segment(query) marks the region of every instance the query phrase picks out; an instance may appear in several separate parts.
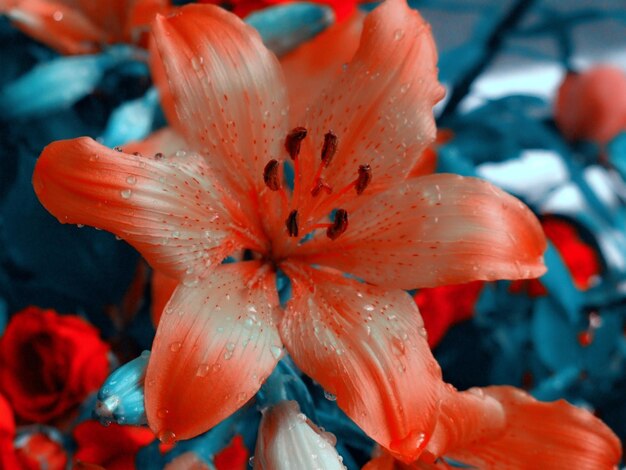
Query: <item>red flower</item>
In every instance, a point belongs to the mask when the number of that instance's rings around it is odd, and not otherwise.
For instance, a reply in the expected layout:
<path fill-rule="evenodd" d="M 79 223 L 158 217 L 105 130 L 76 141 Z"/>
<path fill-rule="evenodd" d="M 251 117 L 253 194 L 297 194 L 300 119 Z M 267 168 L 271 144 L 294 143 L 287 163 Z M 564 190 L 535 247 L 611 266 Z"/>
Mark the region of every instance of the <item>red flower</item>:
<path fill-rule="evenodd" d="M 146 411 L 149 424 L 164 443 L 197 436 L 231 414 L 254 395 L 286 349 L 299 367 L 336 397 L 338 405 L 372 438 L 408 462 L 418 457 L 437 420 L 441 371 L 420 333 L 424 323 L 406 289 L 482 280 L 527 278 L 542 275 L 545 240 L 537 220 L 523 204 L 484 181 L 450 175 L 434 175 L 406 178 L 436 135 L 431 108 L 444 92 L 436 80 L 436 52 L 428 24 L 402 0 L 387 1 L 365 19 L 359 50 L 327 91 L 317 99 L 299 128 L 291 128 L 285 83 L 278 61 L 262 44 L 259 35 L 233 15 L 211 5 L 186 5 L 174 17 L 158 17 L 153 30 L 159 54 L 152 54 L 154 71 L 170 80 L 171 90 L 164 103 L 166 114 L 186 141 L 173 155 L 163 150 L 151 158 L 108 149 L 85 137 L 48 145 L 38 163 L 32 182 L 43 205 L 63 222 L 94 225 L 115 233 L 137 247 L 154 269 L 180 282 L 160 321 L 146 374 Z M 290 279 L 294 294 L 284 310 L 279 306 L 275 276 L 278 268 Z M 250 251 L 254 260 L 222 265 L 221 260 L 244 249 Z M 294 191 L 281 185 L 284 161 L 294 169 Z M 343 276 L 344 271 L 368 283 Z"/>
<path fill-rule="evenodd" d="M 97 330 L 78 316 L 62 316 L 51 310 L 43 310 L 36 307 L 29 307 L 13 317 L 0 341 L 0 388 L 12 404 L 17 415 L 29 421 L 46 422 L 61 416 L 83 401 L 88 394 L 98 388 L 106 377 L 109 368 L 107 354 L 109 350 L 108 345 L 100 340 Z"/>
<path fill-rule="evenodd" d="M 78 462 L 100 465 L 109 470 L 135 468 L 134 464 L 136 453 L 143 447 L 151 443 L 155 438 L 154 434 L 147 428 L 140 427 L 124 426 L 113 424 L 106 427 L 96 421 L 90 420 L 80 424 L 74 429 L 73 434 L 77 444 L 77 450 L 73 458 Z"/>
<path fill-rule="evenodd" d="M 216 0 L 200 0 L 200 3 L 207 3 L 220 5 L 224 8 L 231 10 L 240 17 L 244 17 L 257 10 L 291 2 L 288 0 L 232 0 L 228 1 Z M 356 8 L 357 0 L 318 0 L 313 2 L 331 7 L 334 11 L 337 19 L 342 20 L 348 17 Z"/>
<path fill-rule="evenodd" d="M 605 144 L 622 131 L 626 130 L 626 75 L 619 69 L 608 66 L 599 66 L 581 74 L 571 73 L 567 74 L 559 89 L 555 105 L 555 118 L 557 125 L 566 138 L 572 140 L 577 140 L 581 139 L 594 141 L 600 144 Z"/>
<path fill-rule="evenodd" d="M 428 342 L 431 348 L 437 345 L 451 325 L 470 318 L 474 315 L 475 307 L 484 283 L 480 280 L 468 283 L 422 289 L 414 297 L 424 320 L 424 326 L 428 334 Z"/>
<path fill-rule="evenodd" d="M 248 451 L 244 444 L 241 436 L 237 435 L 233 439 L 229 446 L 223 449 L 222 451 L 215 455 L 214 463 L 217 470 L 246 470 L 248 467 Z"/>
<path fill-rule="evenodd" d="M 26 437 L 26 439 L 20 439 L 16 444 L 15 454 L 19 463 L 17 467 L 8 467 L 7 470 L 14 468 L 18 468 L 22 470 L 38 470 L 42 469 L 53 470 L 64 470 L 67 466 L 67 455 L 61 443 L 51 439 L 47 434 L 37 432 Z"/>

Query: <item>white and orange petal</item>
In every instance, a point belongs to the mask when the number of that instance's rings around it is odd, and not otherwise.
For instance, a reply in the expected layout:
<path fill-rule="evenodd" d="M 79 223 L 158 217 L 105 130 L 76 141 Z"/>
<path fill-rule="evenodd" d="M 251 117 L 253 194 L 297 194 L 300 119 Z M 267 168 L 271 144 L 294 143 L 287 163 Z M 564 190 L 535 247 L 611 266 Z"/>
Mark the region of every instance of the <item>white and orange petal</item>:
<path fill-rule="evenodd" d="M 287 132 L 288 101 L 281 69 L 276 57 L 265 48 L 258 33 L 235 16 L 213 5 L 187 5 L 168 18 L 158 16 L 153 28 L 155 40 L 161 59 L 155 64 L 163 67 L 170 89 L 171 97 L 167 107 L 173 106 L 181 129 L 191 147 L 205 156 L 216 173 L 231 186 L 248 195 L 264 187 L 262 170 L 270 159 L 279 159 L 284 155 L 283 140 Z M 171 108 L 166 114 L 172 115 Z"/>
<path fill-rule="evenodd" d="M 331 86 L 318 97 L 314 97 L 304 123 L 300 124 L 309 129 L 309 135 L 305 141 L 300 165 L 302 176 L 295 184 L 304 188 L 296 197 L 296 205 L 307 215 L 317 219 L 320 214 L 313 211 L 310 190 L 315 184 L 325 134 L 331 130 L 338 138 L 337 151 L 331 163 L 320 173 L 323 180 L 336 193 L 356 179 L 359 165 L 370 165 L 373 176 L 372 183 L 366 191 L 370 193 L 380 191 L 404 179 L 415 165 L 423 151 L 434 139 L 436 132 L 432 108 L 443 96 L 443 89 L 437 80 L 437 53 L 430 27 L 415 10 L 410 9 L 404 0 L 388 0 L 366 17 L 359 47 L 354 57 L 336 77 Z"/>
<path fill-rule="evenodd" d="M 165 309 L 158 326 L 146 374 L 145 389 L 146 413 L 150 427 L 163 442 L 194 437 L 211 428 L 230 415 L 252 398 L 277 364 L 282 352 L 282 345 L 275 322 L 278 305 L 274 274 L 256 261 L 220 265 L 201 285 L 194 287 L 179 286 Z"/>
<path fill-rule="evenodd" d="M 493 386 L 477 390 L 488 400 L 496 400 L 501 406 L 504 412 L 505 422 L 504 429 L 491 438 L 476 439 L 448 450 L 447 455 L 457 461 L 486 470 L 505 469 L 532 469 L 539 468 L 550 470 L 573 468 L 584 470 L 615 469 L 620 462 L 622 451 L 621 443 L 615 434 L 599 419 L 587 410 L 578 408 L 563 400 L 547 403 L 538 401 L 524 391 L 508 386 Z M 492 420 L 493 416 L 485 409 L 483 419 Z M 462 410 L 456 418 L 464 416 Z"/>
<path fill-rule="evenodd" d="M 546 240 L 538 220 L 523 203 L 487 182 L 478 179 L 446 174 L 436 174 L 410 179 L 383 193 L 370 197 L 363 195 L 366 203 L 358 204 L 353 212 L 351 204 L 344 206 L 349 215 L 349 224 L 345 233 L 334 241 L 321 235 L 299 247 L 294 253 L 306 262 L 331 266 L 375 284 L 392 288 L 408 289 L 461 283 L 477 280 L 513 279 L 537 277 L 544 273 L 543 254 L 546 248 Z"/>
<path fill-rule="evenodd" d="M 346 278 L 339 273 L 316 270 L 292 263 L 286 263 L 281 266 L 292 280 L 293 295 L 280 326 L 281 338 L 294 361 L 301 369 L 336 397 L 339 407 L 372 438 L 400 459 L 410 462 L 418 458 L 429 439 L 435 425 L 441 384 L 441 371 L 428 346 L 422 320 L 417 307 L 409 295 L 402 291 L 390 291 Z"/>
<path fill-rule="evenodd" d="M 18 0 L 8 7 L 6 13 L 16 27 L 30 36 L 65 54 L 80 54 L 96 52 L 107 37 L 105 32 L 87 16 L 83 14 L 80 10 L 68 5 L 62 1 L 32 0 Z"/>
<path fill-rule="evenodd" d="M 153 267 L 180 281 L 197 282 L 240 245 L 249 241 L 238 238 L 233 213 L 225 206 L 235 207 L 228 189 L 221 186 L 211 174 L 204 159 L 194 154 L 155 158 L 132 155 L 109 149 L 88 138 L 79 138 L 71 140 L 54 142 L 45 148 L 37 163 L 33 177 L 35 192 L 44 206 L 63 223 L 90 225 L 113 232 L 137 248 Z"/>
<path fill-rule="evenodd" d="M 303 470 L 345 470 L 342 459 L 335 448 L 336 440 L 332 434 L 322 431 L 301 412 L 298 403 L 294 401 L 279 402 L 264 412 L 259 429 L 254 459 L 254 470 L 289 470 L 296 469 Z"/>

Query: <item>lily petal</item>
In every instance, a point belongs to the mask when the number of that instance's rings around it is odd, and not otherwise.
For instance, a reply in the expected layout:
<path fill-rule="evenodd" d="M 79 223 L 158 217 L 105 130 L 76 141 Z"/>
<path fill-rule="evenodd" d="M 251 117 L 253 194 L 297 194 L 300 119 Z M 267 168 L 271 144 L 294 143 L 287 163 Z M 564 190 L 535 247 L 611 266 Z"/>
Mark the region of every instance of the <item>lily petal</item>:
<path fill-rule="evenodd" d="M 91 21 L 79 11 L 64 4 L 66 2 L 58 2 L 42 0 L 20 0 L 16 6 L 8 10 L 7 15 L 15 26 L 30 36 L 48 45 L 63 54 L 83 54 L 97 51 L 104 38 L 104 31 Z"/>
<path fill-rule="evenodd" d="M 265 48 L 257 32 L 234 15 L 212 5 L 187 5 L 168 18 L 158 16 L 153 29 L 155 39 L 170 87 L 173 103 L 179 121 L 185 123 L 181 128 L 191 146 L 210 160 L 215 172 L 232 186 L 247 191 L 257 191 L 264 187 L 263 170 L 268 161 L 284 156 L 283 140 L 287 133 L 287 115 L 288 105 L 282 73 L 276 57 Z"/>
<path fill-rule="evenodd" d="M 329 86 L 340 71 L 342 66 L 351 60 L 358 48 L 365 15 L 361 12 L 356 12 L 347 21 L 336 23 L 310 41 L 302 45 L 287 55 L 281 58 L 281 65 L 284 72 L 289 93 L 290 107 L 290 117 L 293 128 L 304 122 L 306 107 L 310 105 L 311 97 L 317 97 Z"/>
<path fill-rule="evenodd" d="M 265 411 L 260 425 L 255 452 L 254 470 L 289 470 L 297 468 L 301 470 L 342 470 L 346 468 L 335 448 L 336 440 L 332 434 L 322 431 L 302 414 L 296 401 L 284 401 Z"/>
<path fill-rule="evenodd" d="M 338 148 L 331 164 L 321 173 L 325 182 L 337 191 L 354 181 L 360 164 L 370 164 L 373 176 L 368 192 L 379 191 L 404 178 L 415 165 L 423 151 L 435 138 L 436 131 L 432 108 L 443 96 L 444 90 L 437 80 L 437 53 L 430 27 L 415 10 L 410 9 L 405 0 L 388 0 L 367 16 L 364 23 L 360 46 L 353 59 L 335 80 L 331 89 L 316 99 L 308 115 L 308 121 L 305 125 L 310 131 L 306 141 L 309 154 L 301 163 L 305 188 L 313 187 L 318 168 L 325 134 L 330 130 L 338 137 Z M 306 197 L 310 196 L 308 190 L 301 193 Z"/>
<path fill-rule="evenodd" d="M 234 234 L 230 214 L 222 205 L 226 192 L 212 177 L 203 159 L 195 154 L 158 159 L 126 154 L 109 149 L 88 138 L 79 138 L 71 140 L 55 142 L 46 147 L 37 163 L 33 178 L 35 191 L 43 205 L 63 223 L 85 224 L 111 231 L 137 248 L 152 266 L 169 276 L 187 282 L 196 282 L 240 244 Z"/>
<path fill-rule="evenodd" d="M 149 425 L 163 442 L 194 437 L 212 427 L 234 412 L 253 396 L 278 362 L 282 349 L 281 342 L 273 318 L 278 305 L 274 273 L 259 270 L 261 262 L 242 262 L 218 266 L 211 277 L 195 288 L 179 287 L 166 308 L 158 327 L 146 375 L 146 409 Z"/>
<path fill-rule="evenodd" d="M 169 277 L 165 275 L 158 270 L 154 270 L 152 274 L 151 285 L 151 317 L 154 326 L 157 326 L 159 322 L 165 307 L 171 298 L 175 290 L 179 283 L 178 280 Z"/>
<path fill-rule="evenodd" d="M 620 441 L 610 429 L 590 412 L 573 406 L 563 400 L 550 403 L 540 402 L 521 390 L 507 386 L 495 386 L 482 389 L 486 398 L 496 399 L 503 407 L 506 418 L 506 427 L 499 437 L 494 439 L 480 439 L 461 448 L 451 450 L 447 455 L 456 460 L 483 469 L 529 469 L 540 468 L 550 470 L 573 468 L 584 470 L 618 468 L 622 451 Z"/>
<path fill-rule="evenodd" d="M 289 302 L 285 316 L 280 326 L 281 336 L 295 363 L 329 392 L 336 396 L 338 405 L 371 437 L 399 458 L 409 462 L 415 460 L 427 443 L 435 424 L 441 380 L 441 371 L 428 346 L 422 320 L 416 305 L 408 294 L 402 291 L 389 291 L 349 279 L 335 273 L 321 271 L 291 263 L 281 266 L 292 280 L 293 300 Z"/>
<path fill-rule="evenodd" d="M 407 289 L 464 283 L 475 280 L 515 279 L 537 277 L 545 272 L 542 255 L 546 248 L 546 241 L 538 220 L 523 203 L 487 182 L 477 179 L 445 174 L 437 174 L 411 179 L 386 192 L 373 196 L 353 211 L 350 205 L 344 207 L 349 214 L 349 228 L 338 239 L 332 240 L 324 236 L 304 244 L 297 249 L 307 262 L 328 265 L 357 276 L 369 282 L 391 288 Z"/>

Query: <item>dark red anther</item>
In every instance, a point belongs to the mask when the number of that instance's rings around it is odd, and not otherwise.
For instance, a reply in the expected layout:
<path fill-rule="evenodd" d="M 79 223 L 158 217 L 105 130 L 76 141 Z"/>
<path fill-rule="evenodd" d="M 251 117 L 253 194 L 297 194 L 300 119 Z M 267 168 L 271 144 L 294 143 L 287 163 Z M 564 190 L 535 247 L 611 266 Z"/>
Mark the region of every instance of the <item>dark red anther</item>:
<path fill-rule="evenodd" d="M 324 167 L 328 167 L 337 150 L 338 144 L 338 138 L 331 130 L 324 135 L 324 141 L 321 153 L 321 159 Z"/>
<path fill-rule="evenodd" d="M 265 183 L 268 188 L 273 191 L 276 191 L 280 189 L 279 170 L 280 165 L 277 160 L 273 159 L 268 162 L 264 168 L 263 177 Z"/>
<path fill-rule="evenodd" d="M 293 160 L 299 155 L 302 141 L 307 135 L 307 130 L 303 127 L 297 127 L 289 132 L 285 140 L 285 147 L 291 158 Z"/>
<path fill-rule="evenodd" d="M 315 186 L 312 188 L 311 193 L 312 196 L 315 197 L 323 190 L 328 194 L 332 193 L 332 188 L 327 184 L 326 184 L 321 178 L 316 180 Z"/>
<path fill-rule="evenodd" d="M 335 240 L 337 238 L 347 230 L 348 226 L 348 214 L 346 210 L 342 209 L 337 209 L 335 213 L 333 224 L 327 228 L 327 235 L 331 240 Z"/>
<path fill-rule="evenodd" d="M 292 210 L 287 218 L 285 223 L 289 237 L 298 237 L 298 210 Z"/>
<path fill-rule="evenodd" d="M 358 176 L 355 187 L 358 195 L 362 194 L 367 187 L 371 181 L 372 177 L 372 173 L 371 166 L 368 164 L 364 165 L 360 165 L 358 171 Z"/>

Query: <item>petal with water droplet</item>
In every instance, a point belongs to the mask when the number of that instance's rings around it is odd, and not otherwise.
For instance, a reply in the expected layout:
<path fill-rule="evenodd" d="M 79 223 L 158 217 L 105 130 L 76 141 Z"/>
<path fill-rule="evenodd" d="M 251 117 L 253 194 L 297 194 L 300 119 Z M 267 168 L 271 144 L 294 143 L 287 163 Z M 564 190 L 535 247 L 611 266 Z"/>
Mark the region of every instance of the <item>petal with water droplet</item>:
<path fill-rule="evenodd" d="M 281 335 L 288 350 L 298 366 L 337 398 L 337 403 L 369 436 L 404 460 L 411 461 L 417 458 L 428 441 L 435 424 L 441 375 L 439 366 L 433 357 L 426 340 L 418 333 L 423 324 L 416 305 L 408 294 L 402 291 L 389 291 L 327 272 L 290 264 L 282 267 L 292 280 L 294 294 L 280 327 Z"/>
<path fill-rule="evenodd" d="M 193 437 L 207 430 L 234 412 L 255 394 L 278 361 L 271 349 L 282 346 L 273 318 L 278 302 L 273 273 L 259 270 L 261 264 L 255 261 L 221 265 L 211 277 L 196 287 L 179 286 L 166 308 L 158 327 L 146 376 L 146 411 L 149 424 L 156 434 L 173 433 L 177 440 Z M 256 306 L 257 323 L 246 325 L 245 307 L 251 304 Z"/>

